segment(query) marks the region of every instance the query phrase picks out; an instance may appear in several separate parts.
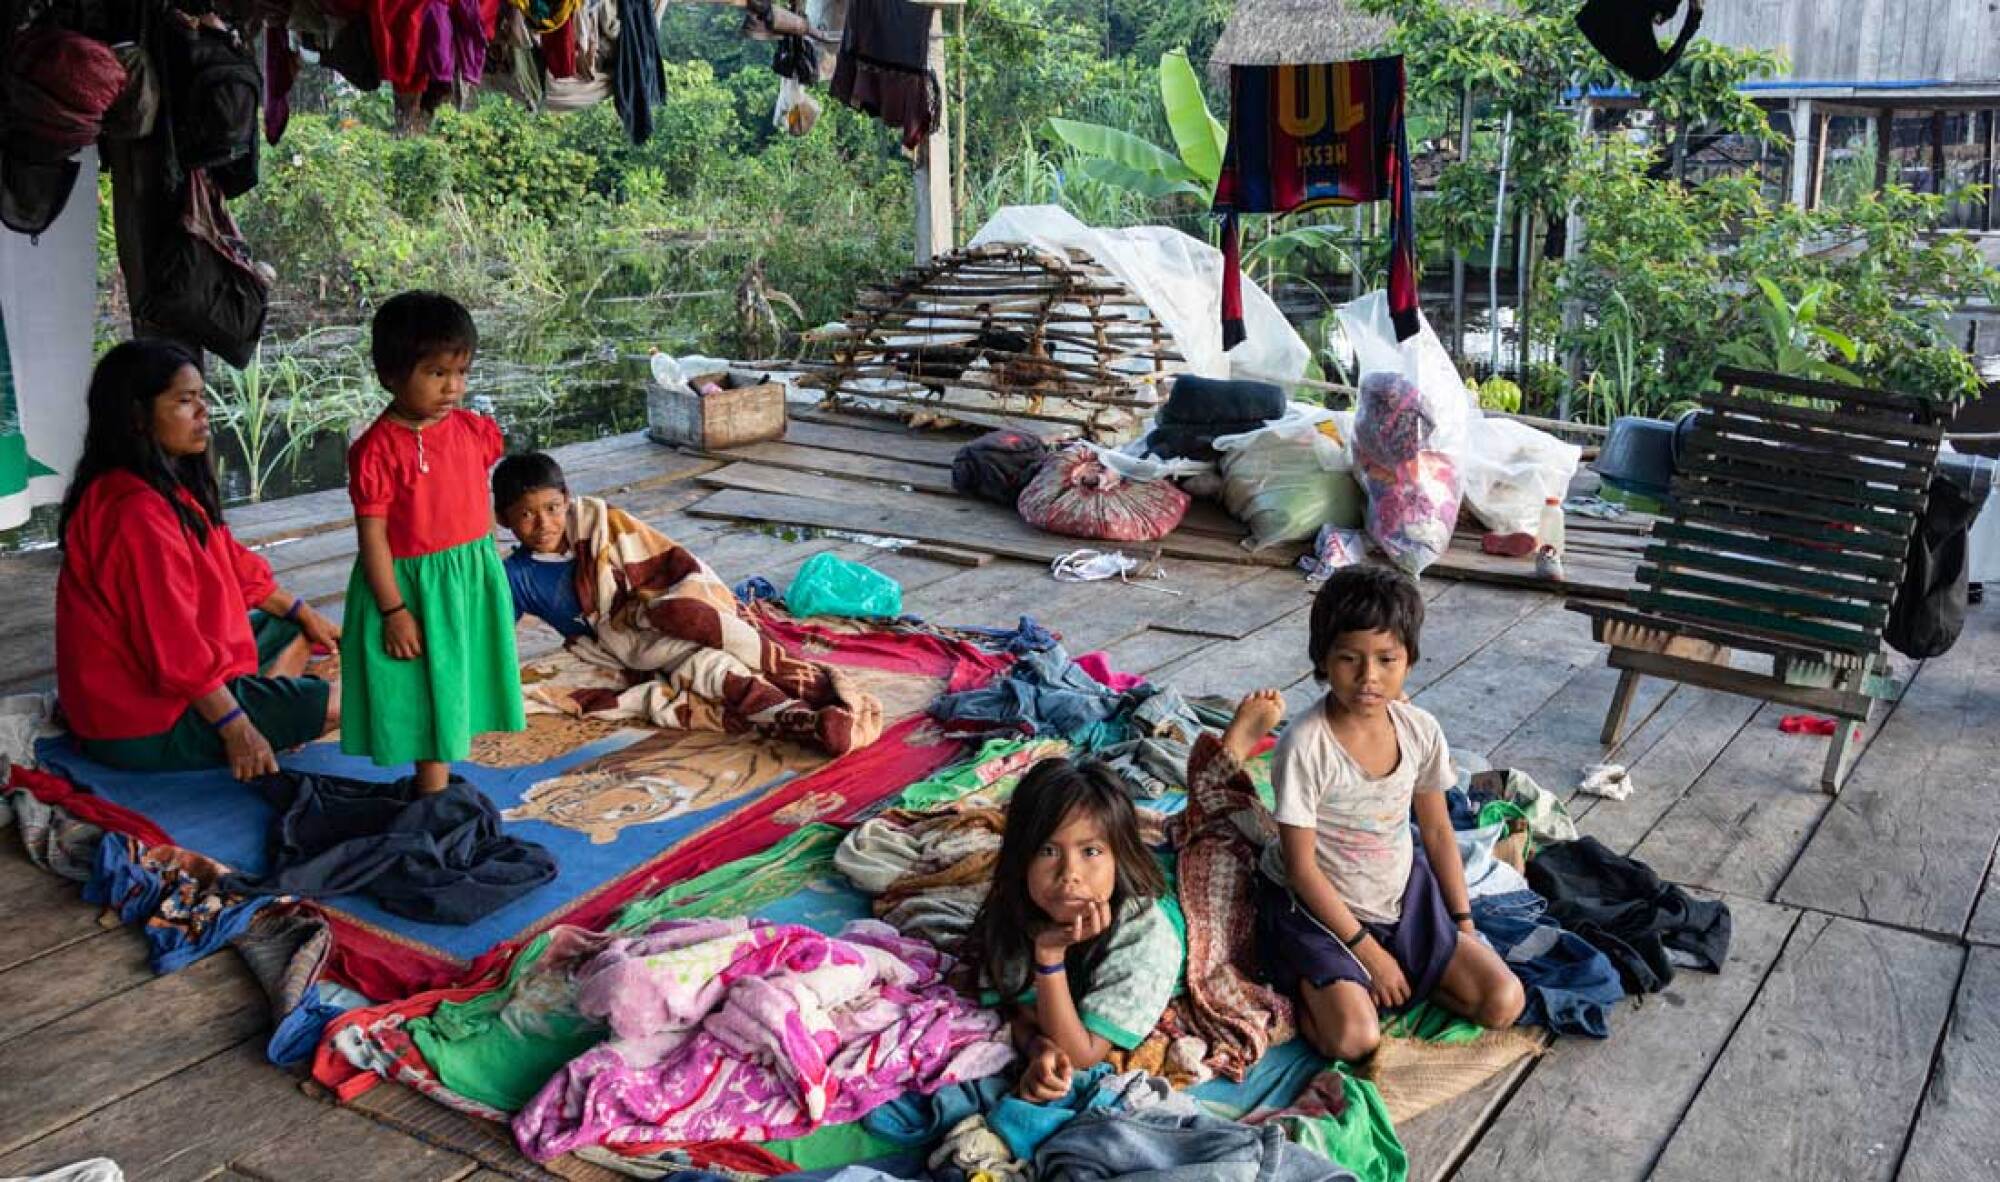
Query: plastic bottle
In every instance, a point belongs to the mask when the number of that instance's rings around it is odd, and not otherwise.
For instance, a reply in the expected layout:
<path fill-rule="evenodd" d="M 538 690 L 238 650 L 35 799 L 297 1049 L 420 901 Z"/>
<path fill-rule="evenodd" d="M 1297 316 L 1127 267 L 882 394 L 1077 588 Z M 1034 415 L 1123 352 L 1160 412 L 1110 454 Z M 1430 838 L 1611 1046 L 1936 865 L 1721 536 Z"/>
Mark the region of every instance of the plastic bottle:
<path fill-rule="evenodd" d="M 1556 497 L 1547 497 L 1541 510 L 1537 534 L 1537 539 L 1542 549 L 1551 550 L 1559 557 L 1563 554 L 1565 546 L 1564 517 L 1561 499 Z"/>

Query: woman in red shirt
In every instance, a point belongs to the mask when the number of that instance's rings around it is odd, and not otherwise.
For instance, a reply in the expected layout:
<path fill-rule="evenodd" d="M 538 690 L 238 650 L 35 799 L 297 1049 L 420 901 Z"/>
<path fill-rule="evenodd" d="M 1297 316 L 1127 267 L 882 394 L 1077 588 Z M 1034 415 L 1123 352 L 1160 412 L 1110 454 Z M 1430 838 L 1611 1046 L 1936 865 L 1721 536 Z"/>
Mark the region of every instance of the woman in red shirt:
<path fill-rule="evenodd" d="M 168 341 L 134 340 L 113 347 L 96 365 L 88 395 L 89 420 L 83 454 L 61 509 L 59 536 L 64 550 L 56 606 L 58 696 L 70 730 L 86 756 L 132 770 L 178 770 L 226 764 L 240 780 L 278 770 L 274 753 L 319 738 L 339 723 L 327 682 L 301 675 L 312 647 L 337 645 L 341 631 L 302 599 L 279 588 L 267 563 L 237 542 L 223 523 L 218 487 L 209 453 L 210 429 L 203 374 L 194 355 Z"/>

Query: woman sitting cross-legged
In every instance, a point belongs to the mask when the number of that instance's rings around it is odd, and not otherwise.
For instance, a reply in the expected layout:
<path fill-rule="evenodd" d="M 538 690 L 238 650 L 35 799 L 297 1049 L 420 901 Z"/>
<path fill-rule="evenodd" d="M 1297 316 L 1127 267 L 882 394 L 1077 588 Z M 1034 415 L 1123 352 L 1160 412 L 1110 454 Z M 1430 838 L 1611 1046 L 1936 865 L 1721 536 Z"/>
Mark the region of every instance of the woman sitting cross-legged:
<path fill-rule="evenodd" d="M 302 599 L 279 588 L 268 563 L 239 544 L 224 525 L 210 449 L 210 422 L 203 375 L 195 356 L 172 342 L 137 340 L 115 346 L 102 357 L 91 376 L 85 446 L 60 513 L 59 537 L 64 553 L 56 594 L 57 689 L 64 716 L 84 755 L 129 770 L 182 770 L 225 764 L 241 780 L 277 770 L 274 751 L 310 742 L 337 726 L 337 703 L 324 679 L 302 676 L 314 645 L 335 646 L 340 630 Z"/>

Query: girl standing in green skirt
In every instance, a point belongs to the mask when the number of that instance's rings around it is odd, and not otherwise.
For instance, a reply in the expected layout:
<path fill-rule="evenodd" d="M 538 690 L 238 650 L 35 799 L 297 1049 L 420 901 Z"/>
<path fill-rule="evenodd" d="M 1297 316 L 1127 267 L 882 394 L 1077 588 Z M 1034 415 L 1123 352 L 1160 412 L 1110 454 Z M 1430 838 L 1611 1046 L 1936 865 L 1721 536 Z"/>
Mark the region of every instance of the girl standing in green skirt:
<path fill-rule="evenodd" d="M 342 750 L 390 766 L 414 762 L 418 791 L 435 792 L 447 787 L 450 762 L 467 758 L 473 736 L 487 731 L 518 731 L 525 727 L 510 589 L 492 539 L 486 474 L 504 452 L 503 436 L 494 421 L 459 407 L 477 341 L 476 328 L 464 306 L 440 293 L 413 290 L 384 302 L 373 321 L 371 354 L 378 376 L 393 397 L 390 407 L 350 446 L 349 488 L 356 515 L 360 552 L 347 594 L 342 649 Z"/>

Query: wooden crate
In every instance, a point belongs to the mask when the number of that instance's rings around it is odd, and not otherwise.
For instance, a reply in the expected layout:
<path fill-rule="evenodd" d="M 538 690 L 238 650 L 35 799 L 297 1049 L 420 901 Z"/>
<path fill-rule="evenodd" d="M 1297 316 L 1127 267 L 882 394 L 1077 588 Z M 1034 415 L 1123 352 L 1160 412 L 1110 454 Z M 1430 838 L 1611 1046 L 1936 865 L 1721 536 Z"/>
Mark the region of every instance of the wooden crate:
<path fill-rule="evenodd" d="M 718 450 L 782 438 L 786 430 L 785 390 L 782 384 L 762 380 L 763 375 L 734 370 L 724 374 L 700 375 L 691 381 L 696 390 L 712 382 L 724 388 L 707 396 L 672 390 L 649 381 L 646 388 L 650 436 L 658 442 L 710 450 Z"/>

